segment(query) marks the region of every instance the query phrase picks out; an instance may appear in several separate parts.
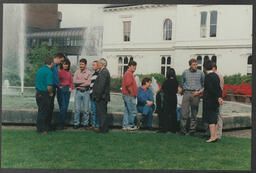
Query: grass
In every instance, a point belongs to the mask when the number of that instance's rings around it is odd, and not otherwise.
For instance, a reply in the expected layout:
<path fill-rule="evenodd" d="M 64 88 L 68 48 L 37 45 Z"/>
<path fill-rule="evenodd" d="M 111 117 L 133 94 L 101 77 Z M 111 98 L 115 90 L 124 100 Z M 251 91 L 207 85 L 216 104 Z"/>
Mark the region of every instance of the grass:
<path fill-rule="evenodd" d="M 251 146 L 251 139 L 245 139 L 235 138 L 229 137 L 225 137 L 220 141 L 216 143 L 207 144 L 204 139 L 196 137 L 185 136 L 181 136 L 174 134 L 163 134 L 140 132 L 132 132 L 112 131 L 107 134 L 96 134 L 90 131 L 59 131 L 45 135 L 39 135 L 33 130 L 12 130 L 2 129 L 2 168 L 43 168 L 76 169 L 167 169 L 190 170 L 250 170 Z"/>

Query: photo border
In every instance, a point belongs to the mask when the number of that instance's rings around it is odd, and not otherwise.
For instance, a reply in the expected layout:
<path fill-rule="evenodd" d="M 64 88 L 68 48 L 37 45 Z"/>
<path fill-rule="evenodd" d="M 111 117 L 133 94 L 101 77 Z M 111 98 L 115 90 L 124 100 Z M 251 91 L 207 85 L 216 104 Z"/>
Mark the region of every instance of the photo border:
<path fill-rule="evenodd" d="M 129 169 L 78 169 L 38 169 L 6 168 L 2 168 L 2 164 L 1 155 L 0 156 L 0 172 L 13 173 L 30 173 L 34 172 L 41 173 L 157 173 L 155 172 L 164 173 L 221 173 L 255 173 L 256 171 L 256 107 L 256 47 L 256 38 L 255 40 L 256 32 L 256 0 L 139 0 L 139 4 L 137 0 L 87 0 L 2 0 L 0 3 L 0 54 L 0 80 L 1 84 L 0 95 L 0 103 L 1 107 L 0 118 L 0 122 L 2 122 L 2 70 L 3 42 L 3 4 L 22 3 L 34 3 L 38 4 L 42 3 L 65 4 L 134 4 L 138 5 L 147 3 L 148 4 L 177 4 L 181 5 L 192 4 L 219 5 L 252 5 L 252 59 L 253 57 L 252 66 L 252 121 L 251 149 L 251 170 L 246 171 L 228 170 L 154 170 L 150 169 L 146 170 L 138 169 L 139 170 Z M 1 142 L 2 130 L 2 123 L 0 125 L 0 140 Z M 0 153 L 2 153 L 2 144 L 0 141 Z"/>

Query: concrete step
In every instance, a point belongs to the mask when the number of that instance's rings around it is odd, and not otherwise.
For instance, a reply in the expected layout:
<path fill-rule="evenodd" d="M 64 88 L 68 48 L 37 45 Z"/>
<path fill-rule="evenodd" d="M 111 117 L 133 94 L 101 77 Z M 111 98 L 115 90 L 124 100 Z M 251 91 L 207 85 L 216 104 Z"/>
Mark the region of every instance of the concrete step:
<path fill-rule="evenodd" d="M 7 124 L 36 124 L 37 112 L 37 110 L 33 109 L 3 109 L 2 112 L 2 123 Z M 247 128 L 251 127 L 251 114 L 249 113 L 234 113 L 231 115 L 227 115 L 223 116 L 223 129 L 232 129 Z M 122 126 L 123 114 L 123 112 L 111 112 L 107 114 L 110 116 L 110 122 L 111 126 Z M 68 125 L 73 125 L 73 118 L 74 114 L 72 111 L 68 111 L 67 120 Z M 153 122 L 152 126 L 155 128 L 159 128 L 158 127 L 159 120 L 157 114 L 153 114 Z M 197 129 L 202 130 L 203 130 L 205 126 L 202 121 L 202 117 L 198 116 L 198 122 Z M 59 112 L 55 111 L 54 112 L 53 117 L 53 121 L 55 122 L 57 121 L 59 116 Z M 139 112 L 137 115 L 138 120 L 139 120 L 143 117 L 142 116 Z"/>

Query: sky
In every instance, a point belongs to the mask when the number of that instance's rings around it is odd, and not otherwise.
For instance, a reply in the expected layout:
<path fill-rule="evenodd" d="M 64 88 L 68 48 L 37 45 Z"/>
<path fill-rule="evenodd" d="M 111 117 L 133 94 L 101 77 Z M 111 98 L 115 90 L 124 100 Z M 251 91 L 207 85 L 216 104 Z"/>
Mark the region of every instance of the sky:
<path fill-rule="evenodd" d="M 103 25 L 103 10 L 102 8 L 106 5 L 102 4 L 59 4 L 58 7 L 58 11 L 62 12 L 62 19 L 61 28 L 70 27 L 84 27 L 90 25 L 94 25 L 96 26 Z"/>

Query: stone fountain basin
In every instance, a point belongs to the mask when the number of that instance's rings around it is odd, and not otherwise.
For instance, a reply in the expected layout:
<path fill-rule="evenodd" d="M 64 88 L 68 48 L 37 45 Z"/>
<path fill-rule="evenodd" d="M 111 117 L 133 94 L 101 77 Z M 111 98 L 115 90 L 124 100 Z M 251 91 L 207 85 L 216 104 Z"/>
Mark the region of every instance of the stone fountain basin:
<path fill-rule="evenodd" d="M 22 124 L 22 125 L 26 124 L 31 125 L 31 124 L 35 125 L 36 123 L 37 111 L 36 109 L 16 109 L 4 108 L 2 111 L 2 123 L 5 124 L 18 124 L 16 125 Z M 223 115 L 223 129 L 227 130 L 228 129 L 250 128 L 251 126 L 251 114 L 249 113 L 232 113 L 234 114 L 227 115 L 227 114 Z M 111 122 L 110 121 L 111 126 L 117 126 L 121 127 L 122 125 L 123 112 L 109 112 L 108 115 L 110 116 Z M 72 125 L 73 125 L 73 119 L 74 113 L 71 109 L 70 111 L 69 109 L 67 119 L 67 124 Z M 153 125 L 151 125 L 155 128 L 158 128 L 158 124 L 159 120 L 157 114 L 154 114 L 153 117 Z M 202 130 L 204 129 L 204 126 L 202 122 L 202 118 L 199 114 L 198 119 L 198 124 L 197 129 Z M 58 111 L 54 111 L 54 118 L 53 120 L 55 123 L 59 116 L 59 112 Z M 138 115 L 139 120 L 142 116 L 142 115 L 138 113 Z"/>
<path fill-rule="evenodd" d="M 7 124 L 35 124 L 37 115 L 37 107 L 35 99 L 35 93 L 34 89 L 25 89 L 24 95 L 19 95 L 19 91 L 16 89 L 9 89 L 8 91 L 4 89 L 2 97 L 2 123 Z M 247 104 L 229 101 L 225 101 L 222 109 L 223 115 L 224 129 L 228 129 L 247 128 L 251 127 L 251 105 Z M 111 118 L 111 125 L 116 126 L 121 126 L 123 116 L 124 104 L 120 93 L 111 93 L 111 100 L 108 106 L 108 113 Z M 67 122 L 71 125 L 73 124 L 74 96 L 74 92 L 72 92 L 70 100 L 68 116 Z M 198 129 L 203 129 L 202 118 L 201 119 L 202 109 L 202 101 L 199 105 L 198 120 Z M 55 120 L 59 116 L 58 105 L 55 98 L 55 107 L 54 114 Z M 158 118 L 157 114 L 154 114 L 153 119 L 153 127 L 158 128 Z M 142 115 L 138 114 L 139 118 Z"/>

